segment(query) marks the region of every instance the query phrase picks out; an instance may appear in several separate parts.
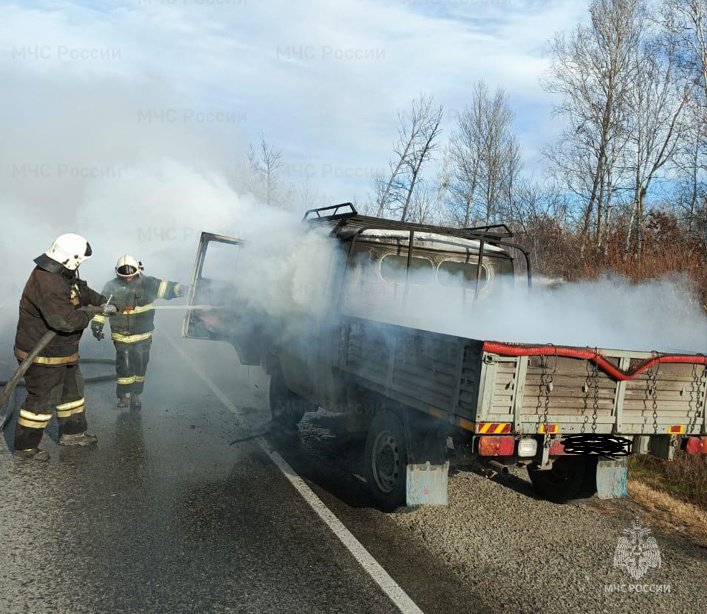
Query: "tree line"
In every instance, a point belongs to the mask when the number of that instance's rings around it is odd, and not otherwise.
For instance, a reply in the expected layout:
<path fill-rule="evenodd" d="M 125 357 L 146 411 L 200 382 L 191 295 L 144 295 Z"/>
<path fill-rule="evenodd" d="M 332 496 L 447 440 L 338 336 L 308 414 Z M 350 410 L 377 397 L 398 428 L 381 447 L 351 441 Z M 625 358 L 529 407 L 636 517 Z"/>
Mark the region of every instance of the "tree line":
<path fill-rule="evenodd" d="M 445 110 L 429 96 L 421 95 L 398 115 L 398 132 L 387 172 L 376 178 L 368 210 L 382 216 L 423 223 L 439 223 L 462 227 L 507 223 L 529 243 L 543 271 L 567 277 L 586 275 L 612 268 L 637 277 L 648 277 L 675 270 L 688 271 L 707 296 L 707 174 L 707 0 L 664 0 L 660 5 L 642 0 L 594 0 L 589 7 L 589 20 L 567 33 L 557 33 L 549 43 L 550 69 L 541 77 L 541 86 L 558 100 L 553 111 L 564 127 L 557 141 L 547 144 L 542 151 L 548 173 L 541 180 L 524 179 L 522 158 L 509 97 L 502 87 L 492 92 L 482 80 L 471 89 L 468 104 L 457 114 L 453 131 L 443 143 L 440 125 Z M 423 172 L 436 157 L 436 177 Z"/>
<path fill-rule="evenodd" d="M 549 43 L 550 67 L 539 79 L 544 90 L 555 97 L 554 115 L 563 128 L 558 138 L 541 149 L 547 174 L 540 178 L 526 178 L 509 95 L 501 86 L 492 91 L 483 80 L 472 85 L 467 104 L 454 115 L 449 135 L 441 131 L 446 109 L 430 95 L 421 94 L 397 114 L 398 128 L 386 170 L 374 177 L 369 202 L 357 203 L 359 209 L 376 216 L 414 222 L 469 227 L 506 223 L 531 248 L 537 267 L 546 274 L 570 279 L 596 275 L 611 270 L 638 280 L 678 271 L 689 275 L 707 306 L 707 0 L 593 0 L 588 7 L 588 20 L 568 32 L 557 33 Z M 282 154 L 262 138 L 259 146 L 251 148 L 248 164 L 253 191 L 270 205 L 292 200 L 295 187 L 281 185 Z M 300 196 L 308 200 L 313 193 L 307 183 Z"/>

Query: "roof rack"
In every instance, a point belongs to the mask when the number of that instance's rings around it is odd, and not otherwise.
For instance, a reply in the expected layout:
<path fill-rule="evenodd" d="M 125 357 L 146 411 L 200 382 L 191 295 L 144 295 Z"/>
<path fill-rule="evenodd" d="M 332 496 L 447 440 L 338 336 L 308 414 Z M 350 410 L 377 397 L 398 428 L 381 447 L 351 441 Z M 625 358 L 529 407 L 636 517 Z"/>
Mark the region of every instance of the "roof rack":
<path fill-rule="evenodd" d="M 484 240 L 490 242 L 500 242 L 505 239 L 514 237 L 512 231 L 504 224 L 494 225 L 490 227 L 470 228 L 456 228 L 391 220 L 362 215 L 343 216 L 335 228 L 335 234 L 344 237 L 353 234 L 358 234 L 367 230 L 401 230 L 430 233 L 451 236 L 459 238 L 475 240 Z M 493 231 L 497 228 L 502 228 L 501 232 Z"/>
<path fill-rule="evenodd" d="M 461 229 L 464 230 L 478 233 L 491 234 L 496 236 L 499 238 L 512 238 L 514 235 L 505 223 L 473 227 L 468 227 Z M 498 228 L 500 231 L 496 232 Z"/>
<path fill-rule="evenodd" d="M 313 221 L 326 220 L 331 221 L 343 219 L 358 215 L 357 211 L 352 203 L 347 202 L 330 206 L 307 210 L 304 215 L 303 221 Z M 324 213 L 331 211 L 332 213 L 323 215 Z M 342 212 L 339 210 L 345 210 Z"/>
<path fill-rule="evenodd" d="M 455 228 L 399 221 L 363 215 L 359 215 L 352 203 L 348 202 L 326 207 L 307 210 L 302 220 L 312 223 L 321 222 L 335 222 L 329 234 L 344 240 L 351 240 L 353 245 L 365 231 L 374 230 L 404 230 L 409 232 L 411 245 L 415 233 L 425 232 L 434 234 L 479 241 L 479 264 L 483 258 L 485 244 L 490 244 L 495 246 L 515 249 L 522 253 L 526 261 L 528 286 L 532 285 L 532 273 L 529 252 L 519 244 L 508 240 L 513 238 L 514 234 L 506 224 L 495 224 L 470 228 Z"/>

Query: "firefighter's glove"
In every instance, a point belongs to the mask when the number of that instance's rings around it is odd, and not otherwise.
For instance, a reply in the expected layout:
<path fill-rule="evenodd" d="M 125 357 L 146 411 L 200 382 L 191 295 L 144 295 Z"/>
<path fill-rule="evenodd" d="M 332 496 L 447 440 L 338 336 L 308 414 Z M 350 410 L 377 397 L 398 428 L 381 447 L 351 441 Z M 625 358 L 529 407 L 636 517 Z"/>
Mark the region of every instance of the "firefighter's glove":
<path fill-rule="evenodd" d="M 176 292 L 175 293 L 177 297 L 182 297 L 188 295 L 192 286 L 185 284 L 180 284 L 175 288 Z"/>
<path fill-rule="evenodd" d="M 91 322 L 91 330 L 94 337 L 98 340 L 102 340 L 105 336 L 103 332 L 103 324 L 96 322 Z"/>
<path fill-rule="evenodd" d="M 108 317 L 116 315 L 118 311 L 116 306 L 112 304 L 106 304 L 102 306 L 102 312 L 101 312 L 104 316 L 108 316 Z"/>

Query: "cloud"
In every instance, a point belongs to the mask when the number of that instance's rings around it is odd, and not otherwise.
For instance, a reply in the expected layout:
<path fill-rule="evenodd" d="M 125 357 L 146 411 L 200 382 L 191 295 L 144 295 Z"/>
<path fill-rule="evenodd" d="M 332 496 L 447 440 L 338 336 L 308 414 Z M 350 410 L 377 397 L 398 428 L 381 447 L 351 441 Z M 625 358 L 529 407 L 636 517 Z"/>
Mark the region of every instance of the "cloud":
<path fill-rule="evenodd" d="M 396 110 L 424 90 L 448 108 L 450 119 L 466 102 L 473 83 L 479 79 L 506 87 L 516 108 L 524 110 L 522 137 L 529 151 L 541 141 L 542 116 L 549 112 L 549 100 L 537 85 L 537 74 L 545 62 L 540 48 L 553 31 L 570 26 L 583 10 L 583 3 L 407 0 L 399 1 L 347 0 L 292 3 L 281 0 L 137 0 L 133 2 L 7 2 L 0 6 L 0 77 L 4 86 L 0 104 L 0 211 L 5 222 L 13 215 L 15 236 L 0 249 L 0 258 L 13 264 L 13 274 L 0 282 L 3 294 L 15 296 L 31 267 L 31 261 L 59 232 L 85 232 L 98 248 L 84 270 L 101 278 L 111 270 L 116 251 L 137 250 L 147 259 L 173 252 L 181 255 L 168 261 L 175 274 L 189 267 L 198 229 L 236 232 L 233 204 L 248 198 L 234 173 L 237 161 L 261 133 L 285 151 L 287 181 L 296 184 L 308 182 L 335 202 L 366 197 L 376 172 L 385 167 L 396 130 Z"/>
<path fill-rule="evenodd" d="M 586 2 L 498 0 L 405 0 L 397 1 L 349 0 L 294 3 L 278 0 L 260 3 L 246 0 L 139 0 L 131 3 L 63 3 L 9 4 L 0 9 L 0 19 L 5 25 L 3 71 L 47 78 L 75 77 L 79 79 L 156 82 L 177 93 L 185 107 L 213 113 L 234 113 L 245 139 L 257 140 L 261 132 L 281 147 L 291 160 L 308 164 L 314 180 L 337 200 L 363 195 L 371 184 L 366 169 L 385 165 L 395 133 L 396 112 L 421 91 L 432 93 L 453 113 L 467 102 L 473 82 L 483 78 L 491 85 L 506 88 L 516 109 L 532 108 L 534 114 L 520 129 L 522 144 L 532 152 L 547 138 L 546 128 L 552 101 L 539 87 L 538 76 L 545 69 L 544 44 L 555 31 L 571 27 L 586 10 Z"/>

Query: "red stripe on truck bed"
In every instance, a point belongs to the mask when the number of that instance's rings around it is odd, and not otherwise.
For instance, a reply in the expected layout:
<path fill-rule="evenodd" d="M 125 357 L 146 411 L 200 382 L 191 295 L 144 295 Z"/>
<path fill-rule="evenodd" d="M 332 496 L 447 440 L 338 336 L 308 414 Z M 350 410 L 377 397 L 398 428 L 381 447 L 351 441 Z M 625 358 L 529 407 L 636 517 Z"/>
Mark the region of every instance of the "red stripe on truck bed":
<path fill-rule="evenodd" d="M 653 357 L 643 362 L 630 372 L 626 372 L 614 366 L 599 352 L 594 350 L 570 347 L 549 345 L 540 346 L 534 345 L 522 345 L 485 341 L 483 347 L 483 351 L 506 356 L 527 356 L 548 355 L 584 359 L 596 363 L 599 368 L 615 379 L 624 381 L 633 379 L 638 375 L 659 363 L 684 363 L 702 365 L 707 365 L 707 356 L 701 355 L 673 355 L 654 353 Z"/>

